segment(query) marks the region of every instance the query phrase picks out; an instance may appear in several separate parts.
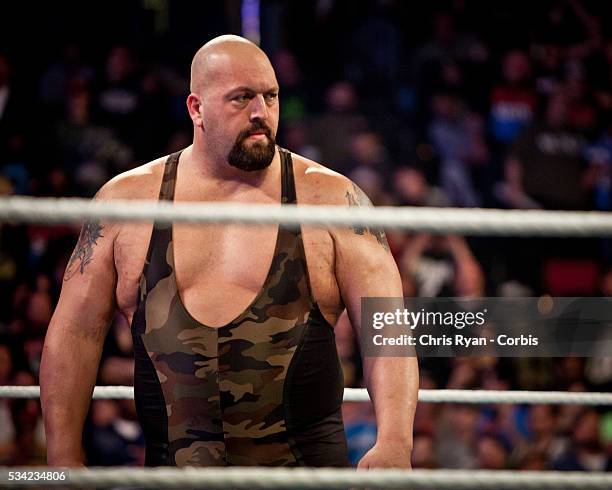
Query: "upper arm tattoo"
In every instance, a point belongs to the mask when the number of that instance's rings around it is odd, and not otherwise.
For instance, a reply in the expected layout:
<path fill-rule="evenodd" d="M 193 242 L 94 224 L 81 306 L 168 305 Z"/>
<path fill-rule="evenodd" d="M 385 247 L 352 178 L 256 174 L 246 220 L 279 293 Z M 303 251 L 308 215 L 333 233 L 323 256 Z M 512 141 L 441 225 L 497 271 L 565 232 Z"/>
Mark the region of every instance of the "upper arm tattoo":
<path fill-rule="evenodd" d="M 389 251 L 389 246 L 384 231 L 379 228 L 371 228 L 364 226 L 355 225 L 350 227 L 356 234 L 361 235 L 369 234 L 376 238 L 377 242 L 386 250 Z M 346 196 L 349 206 L 372 206 L 372 202 L 362 190 L 357 185 L 353 183 L 353 191 L 347 191 Z"/>
<path fill-rule="evenodd" d="M 97 221 L 86 221 L 83 226 L 76 246 L 68 263 L 64 277 L 64 281 L 68 281 L 78 271 L 83 274 L 86 266 L 91 262 L 93 258 L 94 248 L 99 238 L 103 236 L 101 232 L 104 227 Z"/>

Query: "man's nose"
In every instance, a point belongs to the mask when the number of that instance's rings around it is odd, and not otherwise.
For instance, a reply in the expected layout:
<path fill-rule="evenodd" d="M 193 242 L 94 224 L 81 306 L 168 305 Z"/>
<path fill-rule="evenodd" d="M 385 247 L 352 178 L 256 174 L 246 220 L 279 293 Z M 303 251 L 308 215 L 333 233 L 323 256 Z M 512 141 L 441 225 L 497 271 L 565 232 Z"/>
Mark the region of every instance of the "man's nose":
<path fill-rule="evenodd" d="M 268 116 L 268 109 L 263 95 L 259 94 L 254 97 L 251 102 L 251 106 L 250 119 L 252 120 L 257 119 L 266 120 Z"/>

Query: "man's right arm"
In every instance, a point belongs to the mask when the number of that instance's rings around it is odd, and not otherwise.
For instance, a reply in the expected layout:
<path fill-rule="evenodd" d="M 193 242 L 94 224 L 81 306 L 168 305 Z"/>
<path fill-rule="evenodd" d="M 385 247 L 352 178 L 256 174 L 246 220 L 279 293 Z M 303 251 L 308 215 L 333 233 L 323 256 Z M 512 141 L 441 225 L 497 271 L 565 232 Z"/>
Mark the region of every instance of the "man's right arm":
<path fill-rule="evenodd" d="M 114 312 L 117 277 L 114 261 L 113 246 L 118 227 L 118 223 L 102 223 L 98 221 L 89 221 L 84 224 L 76 246 L 67 266 L 59 300 L 48 329 L 45 341 L 40 370 L 41 400 L 47 441 L 47 461 L 52 466 L 77 466 L 85 464 L 82 446 L 82 432 L 96 379 L 104 341 Z M 104 198 L 104 187 L 96 198 Z"/>

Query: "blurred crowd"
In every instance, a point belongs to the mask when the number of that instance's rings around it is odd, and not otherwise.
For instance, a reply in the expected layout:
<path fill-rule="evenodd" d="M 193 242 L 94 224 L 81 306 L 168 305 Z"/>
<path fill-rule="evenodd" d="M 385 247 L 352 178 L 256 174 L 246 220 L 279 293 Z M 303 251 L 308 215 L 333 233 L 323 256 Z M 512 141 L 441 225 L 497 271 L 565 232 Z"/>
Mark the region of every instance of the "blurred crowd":
<path fill-rule="evenodd" d="M 426 27 L 416 35 L 401 26 L 410 9 L 391 1 L 379 1 L 339 22 L 345 2 L 318 1 L 284 42 L 269 50 L 281 88 L 281 122 L 277 143 L 349 176 L 379 205 L 483 207 L 612 211 L 612 35 L 601 12 L 591 2 L 545 1 L 525 21 L 525 10 L 507 11 L 503 21 L 516 30 L 501 43 L 495 40 L 495 18 L 487 24 L 468 2 L 456 1 L 430 12 L 418 22 Z M 65 42 L 32 80 L 25 83 L 18 62 L 0 48 L 0 195 L 91 196 L 111 176 L 189 145 L 192 131 L 184 103 L 189 87 L 188 66 L 174 66 L 127 43 L 109 44 L 103 55 L 93 56 L 77 42 Z M 388 231 L 390 245 L 401 271 L 405 296 L 612 296 L 612 246 L 606 239 L 469 238 L 455 235 L 404 234 Z M 416 414 L 413 466 L 425 468 L 612 470 L 612 411 L 577 406 L 421 404 Z M 44 335 L 61 287 L 63 272 L 78 235 L 78 227 L 5 224 L 0 224 L 0 385 L 36 385 Z M 604 351 L 601 357 L 546 359 L 518 358 L 442 358 L 421 360 L 421 388 L 607 391 L 612 387 L 612 362 Z M 87 422 L 84 439 L 89 465 L 143 464 L 143 437 L 131 401 L 94 400 Z M 0 400 L 0 464 L 44 464 L 45 446 L 38 400 Z M 98 384 L 132 384 L 130 327 L 118 315 L 107 338 Z M 346 403 L 344 413 L 353 464 L 376 440 L 375 418 L 370 404 Z M 359 354 L 348 320 L 342 316 L 335 330 L 347 386 L 363 386 Z M 307 29 L 304 24 L 320 34 L 308 44 L 310 57 L 294 38 Z M 284 12 L 287 31 L 299 13 Z"/>

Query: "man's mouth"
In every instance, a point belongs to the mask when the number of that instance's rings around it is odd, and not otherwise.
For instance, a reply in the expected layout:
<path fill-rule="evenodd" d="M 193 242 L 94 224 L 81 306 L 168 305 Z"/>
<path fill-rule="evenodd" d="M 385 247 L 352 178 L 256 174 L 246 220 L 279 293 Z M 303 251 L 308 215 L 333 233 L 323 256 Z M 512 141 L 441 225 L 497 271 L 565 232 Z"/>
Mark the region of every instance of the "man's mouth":
<path fill-rule="evenodd" d="M 267 137 L 267 133 L 264 131 L 260 131 L 258 132 L 253 132 L 249 134 L 249 138 L 259 140 L 268 138 Z"/>

